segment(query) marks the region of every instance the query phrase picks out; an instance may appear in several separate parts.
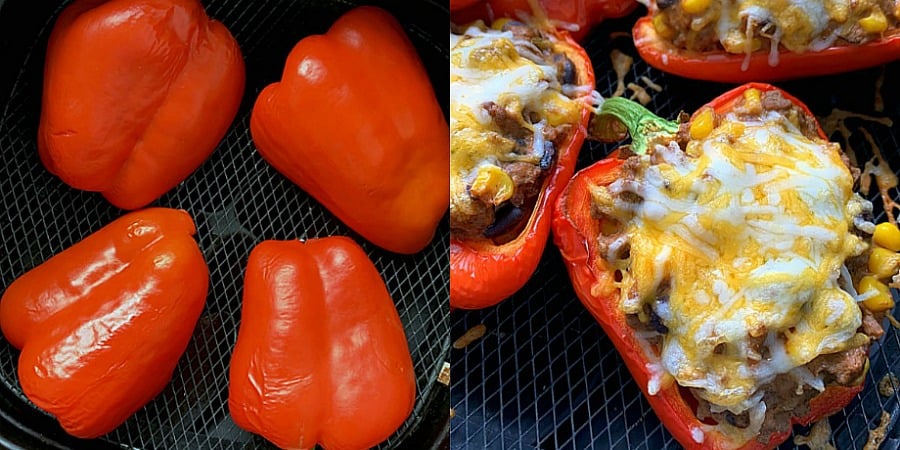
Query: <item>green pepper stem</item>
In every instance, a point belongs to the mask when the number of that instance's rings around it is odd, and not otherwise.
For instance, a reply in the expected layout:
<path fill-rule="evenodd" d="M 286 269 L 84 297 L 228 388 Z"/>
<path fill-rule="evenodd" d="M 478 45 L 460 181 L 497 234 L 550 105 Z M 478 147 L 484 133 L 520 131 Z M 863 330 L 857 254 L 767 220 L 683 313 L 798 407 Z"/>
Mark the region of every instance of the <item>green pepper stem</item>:
<path fill-rule="evenodd" d="M 601 106 L 594 111 L 595 116 L 591 120 L 589 131 L 592 138 L 607 141 L 613 141 L 620 140 L 624 137 L 622 127 L 626 128 L 632 139 L 631 150 L 637 154 L 645 154 L 650 143 L 664 139 L 669 140 L 675 137 L 679 128 L 678 123 L 660 118 L 638 103 L 621 97 L 606 99 Z"/>

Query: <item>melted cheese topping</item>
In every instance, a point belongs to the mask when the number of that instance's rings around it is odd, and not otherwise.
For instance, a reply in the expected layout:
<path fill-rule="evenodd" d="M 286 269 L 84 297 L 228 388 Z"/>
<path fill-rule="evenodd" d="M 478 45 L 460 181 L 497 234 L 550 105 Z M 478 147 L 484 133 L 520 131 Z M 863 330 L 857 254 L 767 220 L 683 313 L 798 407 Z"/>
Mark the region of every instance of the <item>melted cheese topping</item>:
<path fill-rule="evenodd" d="M 562 86 L 558 80 L 557 67 L 543 60 L 542 52 L 530 41 L 514 36 L 512 32 L 495 30 L 472 26 L 462 35 L 450 34 L 451 55 L 450 76 L 451 190 L 451 217 L 457 208 L 465 209 L 472 200 L 467 189 L 478 172 L 478 168 L 487 165 L 499 166 L 504 162 L 521 159 L 522 155 L 513 155 L 517 143 L 514 138 L 505 135 L 485 109 L 485 104 L 494 103 L 503 108 L 525 128 L 533 133 L 534 154 L 539 160 L 544 150 L 544 137 L 541 131 L 545 126 L 554 127 L 564 124 L 578 124 L 586 98 L 590 98 L 592 87 Z M 526 112 L 530 115 L 537 115 L 539 120 L 533 122 L 523 117 Z"/>
<path fill-rule="evenodd" d="M 895 27 L 898 17 L 892 9 L 883 11 L 879 0 L 713 0 L 700 12 L 689 14 L 686 21 L 679 21 L 677 27 L 683 27 L 686 22 L 690 27 L 681 33 L 698 33 L 705 28 L 711 28 L 716 41 L 729 53 L 748 55 L 743 65 L 746 71 L 750 53 L 757 51 L 769 51 L 769 65 L 777 66 L 779 45 L 792 52 L 820 51 L 831 46 L 840 38 L 852 43 L 859 43 L 877 39 L 881 34 L 878 29 L 885 30 L 873 24 L 873 17 L 884 26 L 890 28 Z M 707 38 L 699 37 L 697 42 L 707 42 Z M 711 50 L 708 48 L 690 48 L 694 50 Z"/>
<path fill-rule="evenodd" d="M 793 52 L 805 52 L 815 39 L 822 35 L 829 23 L 831 16 L 827 7 L 837 8 L 840 1 L 774 0 L 744 0 L 733 3 L 729 1 L 722 1 L 722 9 L 716 28 L 717 36 L 727 50 L 734 53 L 742 53 L 747 43 L 747 29 L 762 26 L 767 23 L 774 25 L 774 29 L 768 33 L 775 44 L 779 43 Z"/>
<path fill-rule="evenodd" d="M 608 186 L 610 194 L 633 193 L 644 199 L 638 203 L 618 194 L 613 207 L 625 225 L 630 247 L 628 260 L 616 263 L 623 271 L 620 308 L 627 314 L 645 314 L 645 303 L 652 306 L 669 331 L 662 336 L 661 363 L 666 372 L 717 408 L 739 413 L 758 406 L 763 396 L 759 388 L 779 374 L 794 371 L 796 377 L 818 389 L 822 384 L 801 367 L 819 355 L 847 349 L 862 320 L 855 298 L 840 288 L 839 279 L 846 258 L 863 253 L 868 244 L 849 231 L 864 199 L 852 192 L 853 180 L 836 144 L 803 138 L 796 126 L 780 113 L 768 112 L 762 118 L 742 119 L 730 115 L 705 139 L 691 141 L 683 153 L 674 142 L 670 147 L 657 146 L 652 156 L 644 155 L 635 178 L 625 177 Z M 753 346 L 751 336 L 763 344 Z M 669 300 L 655 301 L 666 294 Z"/>

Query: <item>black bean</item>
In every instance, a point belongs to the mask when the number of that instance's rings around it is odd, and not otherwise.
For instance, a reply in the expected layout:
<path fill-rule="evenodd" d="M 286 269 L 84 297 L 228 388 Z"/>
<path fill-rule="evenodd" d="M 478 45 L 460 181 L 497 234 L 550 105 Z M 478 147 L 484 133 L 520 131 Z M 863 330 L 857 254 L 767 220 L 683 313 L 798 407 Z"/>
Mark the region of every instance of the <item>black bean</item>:
<path fill-rule="evenodd" d="M 669 331 L 668 327 L 662 322 L 662 320 L 652 307 L 645 308 L 649 318 L 649 324 L 652 329 L 661 334 L 667 334 Z"/>
<path fill-rule="evenodd" d="M 650 319 L 650 324 L 657 333 L 663 334 L 667 334 L 669 331 L 668 327 L 664 325 L 658 315 L 654 313 Z"/>
<path fill-rule="evenodd" d="M 565 60 L 562 65 L 562 72 L 563 76 L 562 80 L 562 84 L 567 85 L 571 85 L 576 84 L 577 80 L 577 75 L 575 66 L 573 62 L 567 57 L 565 57 Z"/>
<path fill-rule="evenodd" d="M 662 10 L 662 9 L 666 9 L 674 5 L 677 1 L 678 0 L 657 0 L 657 7 Z"/>
<path fill-rule="evenodd" d="M 497 211 L 496 210 L 494 223 L 487 227 L 483 233 L 485 237 L 490 238 L 496 237 L 501 235 L 512 229 L 523 218 L 524 214 L 523 210 L 510 204 L 502 205 Z"/>
<path fill-rule="evenodd" d="M 575 65 L 567 56 L 561 53 L 554 53 L 551 58 L 551 59 L 557 70 L 557 77 L 559 82 L 564 85 L 572 85 L 577 83 L 577 74 Z"/>

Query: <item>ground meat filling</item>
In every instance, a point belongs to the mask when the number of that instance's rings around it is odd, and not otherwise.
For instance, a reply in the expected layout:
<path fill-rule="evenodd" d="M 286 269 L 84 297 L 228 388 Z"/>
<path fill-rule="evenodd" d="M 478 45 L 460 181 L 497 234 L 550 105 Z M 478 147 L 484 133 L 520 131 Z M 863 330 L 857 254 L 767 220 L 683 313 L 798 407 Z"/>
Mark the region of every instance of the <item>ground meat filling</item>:
<path fill-rule="evenodd" d="M 768 407 L 757 438 L 760 443 L 767 443 L 772 435 L 790 431 L 792 417 L 802 417 L 810 413 L 809 402 L 818 395 L 818 391 L 798 381 L 789 374 L 783 374 L 778 376 L 771 382 L 761 388 L 764 393 L 763 400 Z M 822 378 L 826 386 L 838 385 L 843 386 L 851 386 L 859 383 L 861 378 L 865 373 L 869 345 L 865 345 L 834 354 L 820 356 L 805 366 L 814 376 Z M 750 424 L 748 412 L 736 415 L 727 410 L 723 412 L 712 412 L 710 404 L 699 397 L 695 397 L 698 403 L 696 414 L 699 420 L 726 423 L 738 428 L 745 428 Z M 874 333 L 871 337 L 875 339 L 884 332 L 877 322 L 873 322 L 877 330 L 870 328 Z M 867 331 L 864 325 L 862 332 Z"/>
<path fill-rule="evenodd" d="M 494 120 L 504 131 L 507 136 L 514 139 L 516 143 L 515 149 L 500 166 L 510 177 L 514 186 L 514 193 L 509 200 L 499 205 L 494 205 L 484 200 L 486 208 L 482 213 L 493 218 L 482 232 L 483 237 L 493 238 L 498 244 L 512 239 L 519 234 L 524 227 L 527 220 L 543 187 L 543 182 L 556 160 L 557 150 L 567 137 L 569 126 L 562 126 L 554 128 L 546 127 L 542 133 L 544 141 L 543 148 L 543 155 L 537 157 L 533 144 L 534 138 L 530 131 L 520 126 L 518 122 L 509 116 L 506 110 L 493 104 L 485 107 Z M 471 229 L 462 232 L 467 234 Z"/>
<path fill-rule="evenodd" d="M 772 382 L 760 389 L 764 391 L 763 400 L 767 406 L 765 417 L 760 428 L 757 440 L 762 443 L 767 443 L 772 435 L 783 433 L 791 429 L 791 417 L 801 417 L 810 413 L 809 403 L 819 392 L 807 386 L 798 392 L 799 386 L 794 378 L 786 373 L 776 377 Z M 737 428 L 747 428 L 750 424 L 749 412 L 735 414 L 729 411 L 717 412 L 712 412 L 710 404 L 696 396 L 698 404 L 696 413 L 698 418 L 702 421 L 727 424 Z"/>
<path fill-rule="evenodd" d="M 807 367 L 814 376 L 824 376 L 824 380 L 826 384 L 835 384 L 843 386 L 850 386 L 858 383 L 859 379 L 864 374 L 868 353 L 868 346 L 860 346 L 841 352 L 826 355 L 822 355 L 807 364 Z M 875 334 L 879 335 L 884 334 L 879 325 L 876 321 L 875 325 L 879 327 Z M 866 330 L 863 326 L 860 331 Z"/>
<path fill-rule="evenodd" d="M 679 48 L 698 52 L 721 51 L 738 54 L 754 51 L 770 52 L 772 44 L 779 49 L 796 52 L 813 51 L 836 45 L 858 45 L 878 39 L 881 35 L 891 33 L 898 29 L 899 11 L 894 0 L 838 0 L 809 2 L 817 6 L 804 9 L 797 9 L 791 14 L 781 11 L 776 3 L 763 0 L 751 2 L 724 0 L 715 0 L 705 3 L 692 0 L 656 0 L 657 12 L 652 21 L 657 34 Z"/>
<path fill-rule="evenodd" d="M 869 343 L 880 338 L 884 333 L 881 323 L 885 313 L 873 313 L 860 305 L 862 324 L 857 331 L 870 338 L 855 346 L 839 352 L 821 355 L 792 372 L 780 374 L 759 388 L 766 406 L 765 415 L 756 438 L 760 443 L 767 443 L 772 435 L 790 431 L 792 417 L 805 417 L 810 411 L 810 401 L 821 392 L 809 384 L 810 380 L 794 373 L 799 369 L 807 371 L 810 376 L 821 381 L 824 387 L 857 385 L 867 370 Z M 614 199 L 605 188 L 594 191 L 593 216 L 607 223 L 610 231 L 598 236 L 600 256 L 614 264 L 627 260 L 629 247 L 626 234 L 620 221 L 625 220 L 620 212 L 615 211 L 614 205 L 622 202 L 641 203 L 642 199 L 627 191 L 622 191 Z M 778 111 L 793 119 L 803 134 L 810 138 L 818 138 L 818 128 L 814 119 L 777 91 L 763 92 L 757 106 L 739 104 L 731 111 L 738 117 L 760 115 L 760 105 L 763 111 Z M 669 301 L 668 282 L 663 282 L 656 294 L 656 298 L 644 303 L 639 311 L 626 314 L 626 323 L 655 346 L 660 345 L 661 338 L 669 332 L 668 326 L 657 311 Z M 694 393 L 693 389 L 683 389 L 692 394 L 696 403 L 696 418 L 710 424 L 726 424 L 744 430 L 751 425 L 750 410 L 737 414 L 714 406 Z M 743 343 L 749 364 L 769 359 L 771 355 L 766 343 L 767 330 L 762 329 L 747 336 Z M 643 167 L 638 156 L 631 156 L 622 164 L 620 179 L 639 183 L 642 178 Z M 844 261 L 855 285 L 866 271 L 868 252 Z M 690 138 L 688 123 L 682 123 L 674 141 L 684 150 Z M 871 203 L 861 211 L 859 219 L 869 223 L 872 219 Z M 843 157 L 844 163 L 850 168 L 855 184 L 860 172 L 852 167 L 847 159 Z M 870 234 L 853 228 L 853 233 L 870 238 Z M 723 343 L 713 351 L 720 353 L 727 351 Z M 637 291 L 628 293 L 625 297 L 636 297 Z"/>
<path fill-rule="evenodd" d="M 482 107 L 502 136 L 512 143 L 512 150 L 500 158 L 498 166 L 512 179 L 513 193 L 509 199 L 495 205 L 490 198 L 483 198 L 472 192 L 472 185 L 467 185 L 468 194 L 476 201 L 466 211 L 451 211 L 451 228 L 454 236 L 466 238 L 486 237 L 498 244 L 506 243 L 519 235 L 526 225 L 536 203 L 544 188 L 544 182 L 556 163 L 559 151 L 569 137 L 575 124 L 565 124 L 553 127 L 542 121 L 542 113 L 537 111 L 523 110 L 521 116 L 494 102 L 486 102 Z M 540 64 L 555 66 L 558 80 L 564 94 L 572 98 L 566 91 L 577 92 L 578 73 L 574 62 L 563 53 L 556 51 L 552 39 L 541 30 L 516 21 L 510 21 L 503 25 L 503 31 L 508 31 L 518 38 L 528 40 L 533 45 L 522 51 L 521 55 Z M 534 132 L 522 124 L 523 119 L 541 132 L 542 148 L 536 148 Z"/>

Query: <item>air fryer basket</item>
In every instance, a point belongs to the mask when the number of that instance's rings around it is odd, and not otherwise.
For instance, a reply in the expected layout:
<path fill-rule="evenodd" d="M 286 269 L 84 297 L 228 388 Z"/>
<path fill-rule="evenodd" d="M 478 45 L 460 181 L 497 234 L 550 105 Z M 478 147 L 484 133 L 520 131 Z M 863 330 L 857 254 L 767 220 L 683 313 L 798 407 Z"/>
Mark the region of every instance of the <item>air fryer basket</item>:
<path fill-rule="evenodd" d="M 452 450 L 505 448 L 658 450 L 680 448 L 656 417 L 606 335 L 576 297 L 557 249 L 549 243 L 540 266 L 525 288 L 496 307 L 478 311 L 455 311 L 451 313 L 451 339 L 456 339 L 477 324 L 486 325 L 486 336 L 460 350 L 451 350 L 451 406 L 455 414 L 450 423 Z M 850 141 L 862 165 L 872 154 L 858 127 L 868 129 L 894 171 L 900 171 L 900 71 L 900 62 L 887 66 L 882 91 L 885 104 L 884 113 L 872 110 L 880 68 L 837 76 L 823 77 L 776 84 L 802 100 L 821 118 L 836 108 L 893 119 L 893 127 L 852 119 L 846 122 L 853 134 Z M 638 56 L 627 33 L 641 11 L 628 18 L 604 23 L 587 37 L 584 45 L 592 60 L 597 78 L 597 90 L 606 98 L 616 89 L 616 79 L 609 56 L 612 49 L 618 49 L 636 59 L 625 80 L 642 84 L 638 79 L 644 75 L 665 88 L 660 94 L 647 89 L 654 99 L 646 107 L 663 117 L 675 118 L 679 111 L 690 112 L 734 86 L 685 80 L 648 67 Z M 885 322 L 886 334 L 871 350 L 871 367 L 864 391 L 849 405 L 830 419 L 836 449 L 863 449 L 871 429 L 879 424 L 882 410 L 892 417 L 884 450 L 900 447 L 900 402 L 897 395 L 882 397 L 875 386 L 889 370 L 900 375 L 900 333 Z M 578 169 L 602 158 L 616 146 L 591 143 L 582 148 Z M 879 220 L 883 220 L 882 202 L 875 192 L 870 193 Z M 796 448 L 790 439 L 781 449 Z M 806 434 L 806 429 L 795 427 L 795 433 Z"/>
<path fill-rule="evenodd" d="M 362 244 L 382 274 L 396 304 L 408 338 L 416 374 L 417 397 L 413 414 L 382 447 L 424 448 L 446 437 L 449 390 L 436 382 L 449 350 L 447 307 L 449 225 L 445 218 L 429 247 L 414 256 L 400 256 L 379 249 L 357 236 L 315 201 L 269 166 L 256 152 L 249 133 L 250 110 L 259 91 L 269 83 L 279 80 L 285 59 L 295 43 L 306 35 L 322 33 L 343 13 L 360 3 L 374 3 L 387 9 L 400 20 L 422 58 L 441 103 L 447 108 L 448 54 L 444 32 L 448 18 L 447 5 L 434 0 L 405 3 L 401 0 L 366 1 L 214 0 L 203 2 L 210 16 L 228 25 L 244 53 L 247 71 L 246 92 L 236 120 L 211 158 L 186 180 L 154 204 L 190 211 L 198 226 L 198 241 L 210 267 L 211 285 L 205 310 L 197 325 L 191 342 L 164 392 L 109 435 L 95 441 L 80 441 L 67 436 L 50 416 L 34 408 L 23 395 L 16 379 L 17 352 L 5 341 L 0 341 L 0 444 L 21 448 L 233 449 L 274 448 L 263 439 L 236 428 L 227 412 L 228 365 L 239 322 L 244 266 L 252 246 L 264 239 L 286 239 L 349 235 Z M 0 225 L 0 282 L 3 289 L 21 274 L 123 214 L 98 195 L 73 190 L 48 173 L 39 162 L 36 146 L 44 55 L 53 20 L 67 2 L 0 1 Z M 379 405 L 364 405 L 377 415 Z"/>

